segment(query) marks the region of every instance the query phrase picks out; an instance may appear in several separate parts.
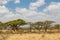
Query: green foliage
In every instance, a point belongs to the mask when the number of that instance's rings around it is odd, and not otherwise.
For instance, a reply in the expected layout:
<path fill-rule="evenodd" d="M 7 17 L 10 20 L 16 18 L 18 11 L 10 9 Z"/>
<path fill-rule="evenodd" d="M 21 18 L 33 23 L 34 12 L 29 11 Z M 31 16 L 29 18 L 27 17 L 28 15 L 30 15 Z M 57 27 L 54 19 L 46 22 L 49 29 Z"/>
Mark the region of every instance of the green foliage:
<path fill-rule="evenodd" d="M 54 27 L 56 30 L 57 28 L 59 33 L 60 29 L 60 24 L 56 24 Z"/>
<path fill-rule="evenodd" d="M 18 25 L 23 25 L 27 23 L 25 21 L 21 19 L 17 19 L 17 20 L 10 21 L 5 23 L 7 25 L 12 25 L 12 24 L 16 25 L 20 24 Z"/>
<path fill-rule="evenodd" d="M 7 22 L 4 23 L 0 22 L 0 29 L 1 27 L 5 29 L 10 26 L 12 29 L 13 30 L 17 30 L 19 24 L 19 27 L 21 25 L 25 25 L 27 23 L 25 21 L 21 19 L 16 19 L 18 20 L 15 20 Z"/>
<path fill-rule="evenodd" d="M 3 27 L 3 24 L 4 23 L 0 22 L 0 31 Z"/>
<path fill-rule="evenodd" d="M 30 32 L 34 29 L 35 30 L 39 30 L 40 31 L 42 29 L 46 31 L 44 32 L 48 31 L 46 30 L 50 28 L 48 27 L 60 30 L 60 24 L 57 24 L 53 27 L 51 27 L 51 24 L 56 22 L 52 21 L 45 20 L 47 21 L 43 21 L 33 22 L 35 23 L 31 22 L 28 22 L 28 23 L 25 21 L 21 19 L 16 19 L 18 20 L 14 20 L 7 22 L 4 23 L 0 22 L 0 29 L 7 29 L 5 28 L 9 27 L 14 31 L 16 31 L 20 29 L 18 28 L 22 25 L 29 24 L 30 26 L 29 30 Z"/>
<path fill-rule="evenodd" d="M 14 30 L 14 31 L 18 29 L 17 25 L 23 25 L 27 23 L 25 21 L 21 19 L 16 19 L 18 20 L 14 20 L 6 23 L 7 25 L 11 26 L 12 30 Z"/>
<path fill-rule="evenodd" d="M 44 21 L 43 23 L 45 31 L 46 32 L 49 27 L 50 27 L 53 22 L 54 24 L 54 21 Z"/>

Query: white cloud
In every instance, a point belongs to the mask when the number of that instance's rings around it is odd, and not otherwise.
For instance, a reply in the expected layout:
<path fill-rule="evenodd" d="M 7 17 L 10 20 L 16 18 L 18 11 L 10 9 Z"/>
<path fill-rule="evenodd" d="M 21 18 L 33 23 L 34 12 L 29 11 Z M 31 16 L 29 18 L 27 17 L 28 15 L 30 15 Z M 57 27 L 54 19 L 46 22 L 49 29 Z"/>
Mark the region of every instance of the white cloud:
<path fill-rule="evenodd" d="M 5 4 L 10 0 L 0 0 L 0 4 Z"/>
<path fill-rule="evenodd" d="M 44 15 L 46 14 L 42 12 L 38 12 L 34 10 L 23 8 L 16 8 L 16 12 L 18 12 L 14 14 L 13 12 L 9 11 L 9 9 L 4 6 L 0 6 L 0 17 L 1 15 L 0 21 L 7 22 L 5 21 L 10 21 L 11 20 L 20 18 L 25 20 L 28 21 L 33 21 L 44 20 L 46 16 L 46 18 L 49 16 L 46 15 Z M 40 1 L 42 0 L 38 0 L 37 2 L 33 3 L 31 3 L 30 7 L 32 8 L 33 7 L 34 9 L 44 4 L 44 0 Z M 21 1 L 19 0 L 13 0 L 17 3 L 19 3 Z M 32 6 L 33 4 L 34 6 Z M 37 5 L 35 5 L 35 4 L 36 4 Z M 2 16 L 3 15 L 5 16 Z"/>
<path fill-rule="evenodd" d="M 60 3 L 58 3 L 54 2 L 56 3 L 52 2 L 46 9 L 43 10 L 46 12 L 50 12 L 50 14 L 56 22 L 60 23 Z"/>
<path fill-rule="evenodd" d="M 20 13 L 27 18 L 28 21 L 37 21 L 41 20 L 39 21 L 49 20 L 53 20 L 57 22 L 58 23 L 60 23 L 60 3 L 57 3 L 53 2 L 43 10 L 45 11 L 43 12 L 38 12 L 34 10 L 36 9 L 32 10 L 24 8 L 17 8 L 16 11 Z M 46 13 L 49 12 L 50 14 L 50 15 Z"/>
<path fill-rule="evenodd" d="M 9 12 L 8 8 L 7 8 L 4 6 L 0 6 L 0 15 L 3 14 L 7 14 Z"/>
<path fill-rule="evenodd" d="M 39 7 L 45 4 L 45 0 L 37 0 L 36 2 L 30 3 L 30 9 L 35 10 L 33 9 L 37 9 L 37 7 Z"/>
<path fill-rule="evenodd" d="M 0 18 L 0 21 L 5 22 L 17 19 L 24 19 L 25 20 L 20 14 L 16 14 L 10 13 L 11 14 L 7 14 Z"/>
<path fill-rule="evenodd" d="M 14 1 L 15 5 L 16 3 L 20 3 L 20 0 L 0 0 L 0 5 L 2 5 L 6 4 L 10 1 Z"/>
<path fill-rule="evenodd" d="M 16 8 L 16 12 L 20 14 L 25 17 L 27 21 L 32 21 L 33 22 L 38 21 L 51 20 L 52 20 L 50 15 L 48 15 L 42 12 L 38 12 L 34 10 L 33 11 L 29 9 L 23 8 Z"/>
<path fill-rule="evenodd" d="M 36 12 L 25 8 L 16 8 L 16 11 L 22 15 L 26 17 L 32 16 L 36 14 Z"/>
<path fill-rule="evenodd" d="M 15 3 L 20 3 L 20 0 L 14 0 L 16 1 L 13 3 L 17 4 Z"/>
<path fill-rule="evenodd" d="M 36 22 L 37 21 L 43 21 L 48 20 L 52 20 L 50 15 L 48 15 L 42 12 L 38 12 L 40 13 L 36 12 L 39 14 L 32 16 L 31 15 L 28 19 L 28 21 Z"/>
<path fill-rule="evenodd" d="M 20 19 L 18 18 L 24 19 L 21 15 L 13 12 L 9 11 L 9 9 L 4 6 L 0 6 L 0 21 L 6 22 L 9 21 L 16 19 Z"/>
<path fill-rule="evenodd" d="M 0 21 L 3 21 L 4 22 L 16 19 L 20 18 L 25 20 L 28 21 L 34 21 L 32 22 L 38 21 L 51 20 L 53 20 L 57 22 L 58 23 L 60 23 L 60 3 L 52 3 L 43 10 L 44 12 L 39 11 L 41 12 L 39 12 L 34 9 L 38 9 L 36 8 L 44 4 L 45 4 L 44 0 L 38 0 L 38 1 L 30 4 L 30 9 L 22 8 L 16 8 L 16 13 L 9 11 L 9 9 L 4 6 L 0 6 Z M 49 16 L 47 13 L 48 11 L 50 14 Z"/>

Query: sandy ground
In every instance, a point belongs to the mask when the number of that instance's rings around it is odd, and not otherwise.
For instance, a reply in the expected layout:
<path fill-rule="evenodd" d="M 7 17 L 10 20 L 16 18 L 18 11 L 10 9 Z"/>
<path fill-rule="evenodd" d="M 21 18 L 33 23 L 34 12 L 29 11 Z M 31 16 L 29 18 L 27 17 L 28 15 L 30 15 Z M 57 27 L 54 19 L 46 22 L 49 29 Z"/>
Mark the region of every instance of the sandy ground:
<path fill-rule="evenodd" d="M 60 40 L 60 33 L 53 33 L 55 34 L 51 33 L 53 34 L 44 33 L 46 34 L 42 34 L 32 33 L 27 34 L 29 33 L 25 34 L 0 34 L 0 40 Z"/>

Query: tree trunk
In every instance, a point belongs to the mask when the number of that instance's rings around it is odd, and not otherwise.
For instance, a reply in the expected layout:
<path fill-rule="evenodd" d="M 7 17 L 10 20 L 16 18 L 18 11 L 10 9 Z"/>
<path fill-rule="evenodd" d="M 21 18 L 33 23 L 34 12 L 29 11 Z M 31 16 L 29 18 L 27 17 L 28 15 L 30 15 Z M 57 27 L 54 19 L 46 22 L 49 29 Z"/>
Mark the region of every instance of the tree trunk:
<path fill-rule="evenodd" d="M 45 28 L 45 32 L 47 32 L 47 25 Z"/>
<path fill-rule="evenodd" d="M 30 28 L 30 33 L 31 31 L 31 26 Z"/>

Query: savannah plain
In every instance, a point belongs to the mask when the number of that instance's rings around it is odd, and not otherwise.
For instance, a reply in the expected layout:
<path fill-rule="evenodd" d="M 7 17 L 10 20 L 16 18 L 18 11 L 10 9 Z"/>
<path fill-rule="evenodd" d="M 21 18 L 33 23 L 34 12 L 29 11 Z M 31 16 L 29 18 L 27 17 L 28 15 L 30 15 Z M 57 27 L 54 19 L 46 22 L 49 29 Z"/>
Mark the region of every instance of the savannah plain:
<path fill-rule="evenodd" d="M 0 33 L 0 40 L 60 40 L 60 33 L 12 33 L 14 34 L 10 33 L 5 33 L 7 34 L 3 33 L 4 34 Z M 6 31 L 5 30 L 5 32 L 6 32 Z"/>
<path fill-rule="evenodd" d="M 53 26 L 52 27 L 52 23 L 56 23 L 54 21 L 50 21 L 36 22 L 33 23 L 31 22 L 26 23 L 24 20 L 18 19 L 19 20 L 14 20 L 9 22 L 3 23 L 1 21 L 0 26 L 0 40 L 60 40 L 60 24 L 56 24 Z M 30 28 L 26 28 L 24 25 L 26 25 L 29 24 L 29 26 L 28 27 Z M 21 28 L 24 26 L 25 28 Z M 23 26 L 21 27 L 22 24 Z"/>

